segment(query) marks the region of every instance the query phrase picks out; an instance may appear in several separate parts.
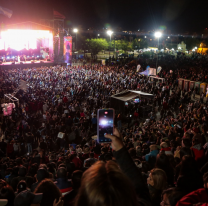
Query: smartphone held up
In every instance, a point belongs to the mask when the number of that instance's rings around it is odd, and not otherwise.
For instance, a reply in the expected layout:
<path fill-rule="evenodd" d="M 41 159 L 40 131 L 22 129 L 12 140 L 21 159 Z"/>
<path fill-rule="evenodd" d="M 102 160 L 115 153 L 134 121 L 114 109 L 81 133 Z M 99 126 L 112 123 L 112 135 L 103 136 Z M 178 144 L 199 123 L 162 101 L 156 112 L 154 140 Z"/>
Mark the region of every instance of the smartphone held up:
<path fill-rule="evenodd" d="M 97 124 L 97 141 L 100 143 L 107 143 L 111 142 L 111 139 L 105 138 L 105 134 L 109 134 L 113 135 L 114 121 L 115 112 L 114 109 L 110 108 L 108 109 L 99 109 L 97 113 L 97 119 L 98 123 Z"/>

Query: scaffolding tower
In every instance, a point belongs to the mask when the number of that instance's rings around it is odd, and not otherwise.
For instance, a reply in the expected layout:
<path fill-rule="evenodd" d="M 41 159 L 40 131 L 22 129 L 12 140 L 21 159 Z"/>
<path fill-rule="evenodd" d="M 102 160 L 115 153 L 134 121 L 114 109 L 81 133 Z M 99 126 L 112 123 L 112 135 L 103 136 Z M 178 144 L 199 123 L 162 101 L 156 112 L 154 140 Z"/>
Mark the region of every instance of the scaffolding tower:
<path fill-rule="evenodd" d="M 41 24 L 46 25 L 44 26 L 48 26 L 52 28 L 53 28 L 53 41 L 54 57 L 54 61 L 57 62 L 62 62 L 64 60 L 63 53 L 64 40 L 64 36 L 67 32 L 64 27 L 64 19 L 56 18 L 52 19 L 41 19 Z"/>

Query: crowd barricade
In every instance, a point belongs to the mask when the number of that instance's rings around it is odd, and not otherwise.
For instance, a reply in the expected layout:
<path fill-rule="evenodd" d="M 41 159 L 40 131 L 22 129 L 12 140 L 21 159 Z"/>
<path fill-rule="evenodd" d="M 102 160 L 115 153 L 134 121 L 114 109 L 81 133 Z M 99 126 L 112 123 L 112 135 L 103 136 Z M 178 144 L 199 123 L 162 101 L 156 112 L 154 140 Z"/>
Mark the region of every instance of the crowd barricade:
<path fill-rule="evenodd" d="M 190 80 L 184 80 L 184 90 L 189 91 L 190 85 Z"/>
<path fill-rule="evenodd" d="M 208 84 L 204 82 L 198 82 L 185 79 L 179 78 L 178 81 L 178 86 L 181 90 L 185 90 L 188 91 L 194 89 L 196 89 L 196 94 L 206 93 L 207 88 Z"/>
<path fill-rule="evenodd" d="M 195 84 L 196 94 L 200 94 L 200 86 L 201 82 L 195 82 Z"/>
<path fill-rule="evenodd" d="M 153 81 L 157 82 L 161 82 L 164 83 L 165 82 L 165 78 L 162 78 L 154 76 L 150 76 L 149 79 L 150 77 L 150 81 L 155 82 Z"/>
<path fill-rule="evenodd" d="M 190 81 L 190 88 L 191 90 L 195 88 L 195 81 Z"/>
<path fill-rule="evenodd" d="M 204 94 L 206 94 L 207 83 L 201 83 L 200 86 L 200 95 L 203 91 Z"/>
<path fill-rule="evenodd" d="M 180 78 L 178 80 L 178 85 L 179 89 L 183 90 L 184 88 L 184 79 Z"/>

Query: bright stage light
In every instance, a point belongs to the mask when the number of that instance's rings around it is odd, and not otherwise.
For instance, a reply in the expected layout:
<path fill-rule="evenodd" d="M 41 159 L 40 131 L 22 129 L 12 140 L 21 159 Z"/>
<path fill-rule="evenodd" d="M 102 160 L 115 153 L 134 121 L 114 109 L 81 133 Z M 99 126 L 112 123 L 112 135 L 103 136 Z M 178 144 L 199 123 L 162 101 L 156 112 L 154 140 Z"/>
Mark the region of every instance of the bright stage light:
<path fill-rule="evenodd" d="M 78 31 L 79 30 L 75 28 L 74 30 L 73 28 L 73 32 L 77 33 Z"/>
<path fill-rule="evenodd" d="M 10 57 L 7 57 L 8 60 Z"/>
<path fill-rule="evenodd" d="M 162 34 L 161 32 L 155 32 L 155 37 L 159 38 L 163 35 Z"/>
<path fill-rule="evenodd" d="M 111 36 L 113 32 L 114 31 L 108 30 L 107 33 L 110 37 Z"/>
<path fill-rule="evenodd" d="M 39 58 L 39 56 L 36 57 Z"/>
<path fill-rule="evenodd" d="M 106 120 L 102 120 L 101 123 L 101 125 L 107 125 L 107 121 Z"/>
<path fill-rule="evenodd" d="M 50 31 L 46 30 L 24 30 L 8 29 L 10 30 L 2 31 L 1 35 L 1 39 L 5 44 L 5 45 L 4 49 L 6 50 L 9 48 L 19 51 L 23 49 L 28 49 L 26 50 L 33 49 L 37 49 L 37 39 L 44 38 L 48 39 L 51 38 L 52 33 Z M 2 46 L 1 46 L 0 45 L 0 49 L 2 49 Z M 1 44 L 2 45 L 2 42 Z"/>

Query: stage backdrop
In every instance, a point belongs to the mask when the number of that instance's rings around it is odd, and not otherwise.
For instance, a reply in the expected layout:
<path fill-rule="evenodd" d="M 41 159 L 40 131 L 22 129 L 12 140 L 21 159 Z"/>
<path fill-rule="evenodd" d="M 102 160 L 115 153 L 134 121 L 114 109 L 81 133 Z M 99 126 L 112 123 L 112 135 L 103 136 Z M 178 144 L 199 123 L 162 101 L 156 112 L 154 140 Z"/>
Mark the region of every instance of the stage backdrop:
<path fill-rule="evenodd" d="M 64 59 L 65 63 L 70 63 L 72 58 L 72 37 L 70 36 L 65 36 L 64 39 Z"/>

